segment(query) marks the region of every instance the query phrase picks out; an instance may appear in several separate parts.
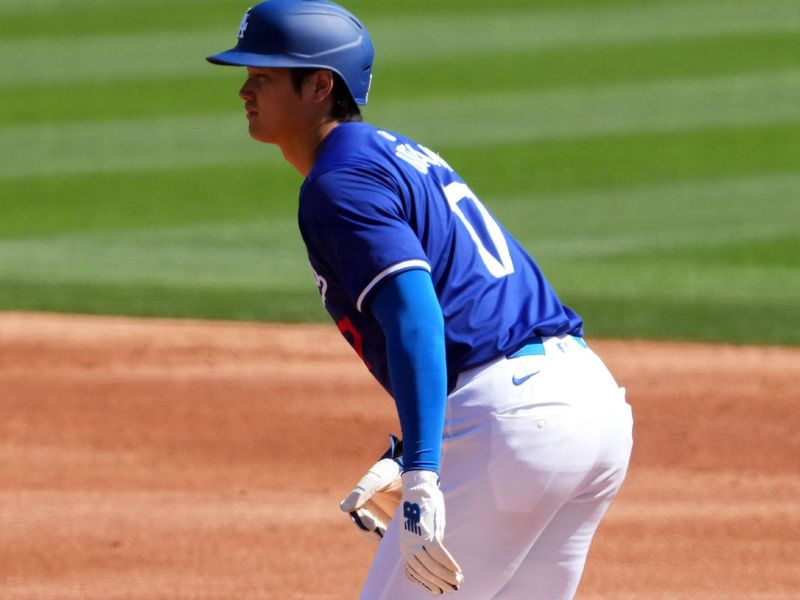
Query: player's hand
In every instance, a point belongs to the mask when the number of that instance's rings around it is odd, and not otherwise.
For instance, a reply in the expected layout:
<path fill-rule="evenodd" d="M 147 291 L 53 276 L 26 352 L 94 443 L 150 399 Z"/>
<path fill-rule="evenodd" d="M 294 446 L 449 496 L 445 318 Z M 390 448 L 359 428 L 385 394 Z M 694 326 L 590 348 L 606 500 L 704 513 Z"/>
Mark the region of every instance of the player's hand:
<path fill-rule="evenodd" d="M 400 525 L 399 530 L 401 553 L 405 563 L 405 572 L 408 578 L 428 590 L 433 596 L 458 590 L 463 580 L 463 575 L 460 568 L 443 544 L 445 521 L 445 509 L 443 496 L 438 486 L 438 476 L 435 472 L 421 470 L 402 473 L 403 497 L 403 521 Z"/>
<path fill-rule="evenodd" d="M 354 524 L 375 540 L 381 540 L 402 497 L 402 486 L 400 475 L 402 468 L 399 458 L 402 452 L 401 443 L 392 435 L 390 448 L 378 462 L 374 464 L 340 505 L 341 510 L 349 513 Z"/>

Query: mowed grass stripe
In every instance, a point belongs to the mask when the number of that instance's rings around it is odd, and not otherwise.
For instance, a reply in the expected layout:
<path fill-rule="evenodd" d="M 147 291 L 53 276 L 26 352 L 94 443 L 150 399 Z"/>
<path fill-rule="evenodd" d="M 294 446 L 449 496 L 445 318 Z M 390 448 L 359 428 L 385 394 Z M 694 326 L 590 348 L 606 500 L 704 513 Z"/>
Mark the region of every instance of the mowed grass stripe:
<path fill-rule="evenodd" d="M 274 165 L 260 164 L 255 169 L 250 165 L 217 165 L 158 171 L 97 173 L 41 176 L 15 180 L 0 180 L 3 217 L 0 221 L 0 238 L 8 239 L 97 230 L 142 230 L 186 226 L 198 224 L 216 224 L 283 217 L 293 218 L 296 213 L 297 194 L 302 178 L 288 165 L 280 161 Z"/>
<path fill-rule="evenodd" d="M 226 23 L 233 21 L 227 32 L 235 34 L 239 18 L 251 4 L 244 2 L 240 4 L 231 0 L 224 2 L 216 0 L 131 0 L 4 0 L 0 5 L 0 38 L 9 40 L 40 37 L 68 39 L 82 36 L 137 32 L 153 32 L 191 29 L 195 30 L 216 27 L 222 28 Z"/>
<path fill-rule="evenodd" d="M 455 101 L 451 98 L 395 103 L 369 111 L 368 118 L 381 125 L 417 135 L 426 145 L 451 147 L 482 146 L 529 140 L 570 139 L 649 132 L 672 132 L 699 128 L 786 123 L 800 121 L 800 69 L 774 73 L 703 79 L 666 81 L 534 93 L 488 94 Z M 0 149 L 7 158 L 0 165 L 0 179 L 49 174 L 165 169 L 189 166 L 279 160 L 280 156 L 274 148 L 248 143 L 244 118 L 241 113 L 98 122 L 24 125 L 0 128 Z"/>
<path fill-rule="evenodd" d="M 460 2 L 456 13 L 451 2 L 431 0 L 415 7 L 411 2 L 384 4 L 366 1 L 346 3 L 363 21 L 381 47 L 408 47 L 409 37 L 400 39 L 402 32 L 415 32 L 413 41 L 433 41 L 452 48 L 454 40 L 466 33 L 483 32 L 518 47 L 532 48 L 585 42 L 584 33 L 589 33 L 588 43 L 649 37 L 712 35 L 748 30 L 797 30 L 799 18 L 793 0 L 765 0 L 750 2 L 720 0 L 700 2 L 632 2 L 624 0 L 540 1 L 533 8 L 528 0 L 494 1 L 488 9 L 485 2 Z M 0 7 L 0 15 L 5 17 L 0 27 L 3 39 L 18 40 L 35 37 L 72 38 L 103 33 L 122 34 L 135 30 L 145 33 L 210 29 L 235 33 L 238 20 L 249 4 L 225 6 L 212 0 L 173 0 L 168 4 L 151 1 L 33 1 L 6 0 Z M 487 40 L 470 40 L 464 35 L 464 42 L 481 45 Z M 424 19 L 419 18 L 421 10 L 426 14 Z"/>
<path fill-rule="evenodd" d="M 379 68 L 374 80 L 370 99 L 376 104 L 410 96 L 421 99 L 437 96 L 469 96 L 488 92 L 539 91 L 569 87 L 589 87 L 670 79 L 683 79 L 778 71 L 800 67 L 800 34 L 779 32 L 668 40 L 643 40 L 610 45 L 577 46 L 523 53 L 494 51 L 479 55 L 457 56 L 425 61 L 408 61 Z"/>
<path fill-rule="evenodd" d="M 7 157 L 0 165 L 0 178 L 20 178 L 43 175 L 148 171 L 207 165 L 276 162 L 281 156 L 274 146 L 253 143 L 247 133 L 247 125 L 243 111 L 231 111 L 229 115 L 202 115 L 102 122 L 76 122 L 8 127 L 0 129 L 0 148 Z"/>
<path fill-rule="evenodd" d="M 667 251 L 674 252 L 699 246 L 722 246 L 736 242 L 745 244 L 761 240 L 800 234 L 800 213 L 797 209 L 800 192 L 800 173 L 789 172 L 752 176 L 628 186 L 622 189 L 544 194 L 533 197 L 497 198 L 496 212 L 518 238 L 527 241 L 539 257 L 551 261 L 575 262 L 587 259 L 614 259 L 657 255 Z M 574 232 L 576 218 L 586 225 Z"/>
<path fill-rule="evenodd" d="M 375 108 L 379 123 L 404 128 L 422 138 L 458 146 L 478 144 L 485 145 L 525 140 L 571 139 L 642 132 L 678 131 L 706 127 L 742 126 L 797 121 L 800 117 L 800 69 L 769 73 L 762 73 L 710 78 L 673 80 L 535 92 L 484 94 L 460 99 L 436 98 Z"/>
<path fill-rule="evenodd" d="M 658 265 L 660 253 L 669 251 L 668 258 L 680 258 L 682 249 L 709 248 L 782 239 L 799 231 L 796 198 L 800 197 L 800 173 L 785 173 L 759 176 L 640 186 L 598 192 L 570 193 L 536 197 L 484 199 L 544 266 L 563 273 L 564 269 L 584 269 L 590 264 L 619 264 L 644 257 Z M 243 289 L 302 286 L 310 282 L 306 261 L 294 215 L 285 213 L 226 223 L 203 223 L 191 226 L 74 232 L 0 241 L 0 278 L 12 281 L 168 285 L 189 288 L 233 287 Z M 794 277 L 794 288 L 785 282 L 794 268 L 792 264 L 775 265 L 787 278 L 770 280 L 768 275 L 759 280 L 759 292 L 780 299 L 795 293 L 800 278 Z M 668 285 L 689 294 L 696 286 L 689 274 L 685 283 L 670 280 Z M 716 297 L 714 285 L 703 287 L 703 296 Z M 589 287 L 603 286 L 590 280 Z M 721 298 L 728 293 L 720 287 Z"/>
<path fill-rule="evenodd" d="M 800 164 L 800 123 L 783 123 L 767 126 L 713 128 L 678 131 L 542 141 L 525 141 L 494 146 L 437 148 L 459 172 L 465 176 L 478 195 L 489 200 L 496 196 L 535 198 L 565 191 L 600 190 L 665 182 L 692 181 L 779 172 L 797 172 Z"/>
<path fill-rule="evenodd" d="M 487 147 L 437 148 L 490 206 L 500 209 L 496 198 L 550 198 L 554 194 L 590 190 L 618 189 L 638 185 L 662 184 L 674 181 L 695 181 L 778 172 L 796 172 L 800 159 L 800 124 L 706 130 L 665 134 L 647 134 L 574 140 L 530 141 Z M 223 165 L 206 165 L 193 168 L 56 175 L 52 174 L 0 180 L 3 216 L 0 222 L 0 237 L 15 237 L 75 230 L 143 228 L 254 219 L 261 219 L 266 215 L 293 215 L 301 177 L 282 160 Z M 511 222 L 517 225 L 536 220 L 534 211 Z M 255 150 L 266 149 L 261 145 L 250 142 Z M 566 215 L 562 222 L 572 222 L 572 216 Z M 576 205 L 575 214 L 585 213 Z"/>
<path fill-rule="evenodd" d="M 134 284 L 161 284 L 186 288 L 224 288 L 255 289 L 310 284 L 312 279 L 294 218 L 283 216 L 237 223 L 204 224 L 188 227 L 114 231 L 59 235 L 48 238 L 0 241 L 0 253 L 4 258 L 0 267 L 0 278 L 19 281 L 80 282 L 100 282 Z"/>
<path fill-rule="evenodd" d="M 800 173 L 786 174 L 633 187 L 598 193 L 575 193 L 532 197 L 526 210 L 523 198 L 487 198 L 487 203 L 505 217 L 519 211 L 519 220 L 509 222 L 525 245 L 533 251 L 565 301 L 588 319 L 590 335 L 641 336 L 800 344 L 800 312 L 795 308 L 800 285 L 795 266 L 800 258 L 794 203 L 800 184 Z M 0 307 L 123 314 L 298 321 L 325 319 L 309 275 L 293 216 L 285 215 L 231 223 L 152 229 L 89 232 L 0 241 Z M 665 238 L 650 239 L 656 231 L 680 232 L 675 248 L 658 247 Z M 596 226 L 605 232 L 586 247 L 581 240 Z M 780 260 L 759 261 L 756 257 L 765 251 L 780 254 Z M 528 233 L 519 236 L 521 223 L 529 223 Z M 610 219 L 615 213 L 621 217 L 616 229 Z M 604 239 L 614 251 L 603 254 Z M 614 243 L 619 235 L 628 236 L 624 244 Z M 607 212 L 605 222 L 596 218 Z M 732 225 L 734 234 L 724 234 Z"/>
<path fill-rule="evenodd" d="M 369 111 L 390 102 L 413 97 L 418 100 L 437 97 L 460 97 L 478 94 L 524 91 L 528 92 L 648 81 L 769 72 L 800 67 L 800 58 L 797 51 L 800 35 L 783 33 L 651 42 L 647 41 L 612 46 L 568 48 L 520 55 L 514 52 L 496 53 L 484 56 L 457 57 L 428 62 L 423 68 L 418 62 L 400 63 L 381 67 L 373 82 Z M 115 119 L 184 114 L 188 108 L 194 113 L 217 112 L 242 107 L 236 93 L 244 79 L 244 70 L 209 67 L 202 75 L 174 74 L 169 78 L 145 76 L 119 81 L 80 81 L 59 83 L 56 95 L 48 82 L 39 81 L 5 87 L 0 105 L 0 127 L 13 124 Z"/>
<path fill-rule="evenodd" d="M 376 51 L 392 56 L 402 56 L 404 60 L 439 58 L 447 56 L 504 51 L 532 51 L 573 46 L 596 46 L 649 40 L 653 41 L 764 32 L 800 32 L 800 13 L 794 0 L 766 0 L 762 2 L 631 3 L 615 6 L 586 7 L 578 9 L 568 7 L 561 11 L 511 10 L 495 10 L 482 13 L 466 12 L 422 20 L 418 16 L 396 17 L 389 23 L 377 22 Z M 409 44 L 409 32 L 413 32 L 413 44 Z"/>
<path fill-rule="evenodd" d="M 46 81 L 52 83 L 124 81 L 131 78 L 167 78 L 207 72 L 210 66 L 203 58 L 232 45 L 236 40 L 216 30 L 198 32 L 192 31 L 171 31 L 142 34 L 124 33 L 63 39 L 49 37 L 18 40 L 0 40 L 0 70 L 3 74 L 1 85 L 15 85 Z"/>
<path fill-rule="evenodd" d="M 375 40 L 377 54 L 376 67 L 410 61 L 434 61 L 449 57 L 482 56 L 506 52 L 532 52 L 560 47 L 596 46 L 644 41 L 668 40 L 749 33 L 800 31 L 800 14 L 794 0 L 765 0 L 758 3 L 722 3 L 635 5 L 616 7 L 539 12 L 533 10 L 478 12 L 429 16 L 424 19 L 394 15 L 376 18 L 367 23 Z M 130 33 L 130 29 L 112 34 L 69 38 L 41 37 L 14 39 L 4 36 L 0 44 L 0 70 L 3 74 L 2 85 L 16 85 L 44 80 L 50 83 L 76 81 L 116 81 L 145 75 L 152 78 L 203 72 L 207 67 L 202 57 L 233 45 L 236 41 L 231 29 L 222 27 L 212 29 Z"/>
<path fill-rule="evenodd" d="M 693 263 L 647 256 L 648 262 L 607 262 L 591 261 L 561 265 L 556 269 L 548 269 L 562 294 L 593 295 L 628 299 L 634 301 L 640 297 L 644 303 L 655 296 L 660 301 L 713 303 L 721 307 L 733 304 L 753 304 L 753 290 L 758 289 L 758 302 L 784 306 L 785 317 L 800 321 L 800 311 L 796 307 L 796 299 L 800 293 L 800 280 L 796 275 L 796 269 L 789 266 L 764 265 L 752 266 L 737 264 L 726 265 L 714 263 L 701 267 Z M 800 338 L 800 332 L 792 331 L 791 337 Z M 597 285 L 605 279 L 606 285 Z M 700 250 L 708 247 L 699 245 Z M 783 313 L 777 313 L 779 319 Z"/>
<path fill-rule="evenodd" d="M 0 14 L 6 14 L 21 13 L 25 14 L 34 13 L 47 10 L 61 10 L 79 8 L 93 8 L 98 9 L 104 6 L 116 6 L 130 4 L 132 0 L 4 0 L 0 7 Z M 144 0 L 141 4 L 145 5 L 148 3 Z"/>

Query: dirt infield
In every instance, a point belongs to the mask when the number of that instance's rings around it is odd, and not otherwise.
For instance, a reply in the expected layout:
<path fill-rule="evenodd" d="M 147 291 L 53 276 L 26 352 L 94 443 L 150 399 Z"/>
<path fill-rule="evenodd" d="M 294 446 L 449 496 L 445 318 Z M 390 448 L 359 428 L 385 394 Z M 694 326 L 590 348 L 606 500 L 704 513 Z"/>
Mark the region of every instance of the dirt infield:
<path fill-rule="evenodd" d="M 184 322 L 0 313 L 0 597 L 4 600 L 112 600 L 355 599 L 374 547 L 357 533 L 338 510 L 338 502 L 386 443 L 386 433 L 398 430 L 391 402 L 332 327 Z M 627 388 L 636 419 L 634 458 L 628 480 L 597 535 L 578 600 L 797 600 L 800 591 L 800 349 L 588 340 Z"/>

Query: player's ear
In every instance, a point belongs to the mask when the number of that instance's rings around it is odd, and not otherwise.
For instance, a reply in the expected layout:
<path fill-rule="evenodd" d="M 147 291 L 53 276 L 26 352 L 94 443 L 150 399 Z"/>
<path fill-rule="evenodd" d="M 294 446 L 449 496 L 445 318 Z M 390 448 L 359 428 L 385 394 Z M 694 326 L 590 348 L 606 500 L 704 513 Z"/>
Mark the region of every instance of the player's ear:
<path fill-rule="evenodd" d="M 334 85 L 334 80 L 333 71 L 322 69 L 315 72 L 311 78 L 313 87 L 312 90 L 312 98 L 316 104 L 326 102 L 327 98 L 331 97 Z"/>

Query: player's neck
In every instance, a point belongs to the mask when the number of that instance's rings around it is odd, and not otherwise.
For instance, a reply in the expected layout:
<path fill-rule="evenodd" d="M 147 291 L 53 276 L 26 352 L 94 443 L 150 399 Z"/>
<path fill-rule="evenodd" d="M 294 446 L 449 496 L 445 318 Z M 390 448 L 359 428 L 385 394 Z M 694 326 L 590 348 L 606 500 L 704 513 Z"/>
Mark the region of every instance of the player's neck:
<path fill-rule="evenodd" d="M 307 176 L 313 167 L 320 147 L 323 141 L 332 130 L 340 124 L 338 121 L 326 121 L 308 131 L 308 135 L 295 138 L 288 142 L 280 145 L 280 148 L 284 157 L 303 177 Z"/>

